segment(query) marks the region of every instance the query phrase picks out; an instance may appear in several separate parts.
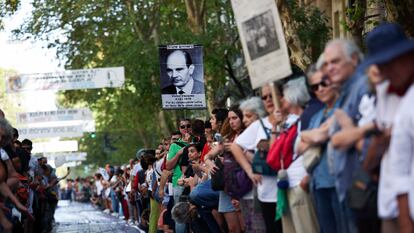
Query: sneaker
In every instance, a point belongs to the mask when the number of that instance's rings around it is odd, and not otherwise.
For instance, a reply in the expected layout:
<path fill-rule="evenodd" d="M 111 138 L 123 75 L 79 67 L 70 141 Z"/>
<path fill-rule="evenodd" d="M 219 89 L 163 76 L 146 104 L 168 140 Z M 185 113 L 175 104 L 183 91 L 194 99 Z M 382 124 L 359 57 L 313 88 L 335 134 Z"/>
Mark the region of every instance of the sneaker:
<path fill-rule="evenodd" d="M 105 209 L 103 212 L 107 214 L 111 213 L 110 212 L 110 210 L 109 209 Z"/>
<path fill-rule="evenodd" d="M 126 222 L 131 225 L 135 223 L 134 222 L 133 219 L 130 219 Z"/>
<path fill-rule="evenodd" d="M 112 213 L 111 215 L 118 218 L 119 216 L 119 214 L 117 213 Z"/>

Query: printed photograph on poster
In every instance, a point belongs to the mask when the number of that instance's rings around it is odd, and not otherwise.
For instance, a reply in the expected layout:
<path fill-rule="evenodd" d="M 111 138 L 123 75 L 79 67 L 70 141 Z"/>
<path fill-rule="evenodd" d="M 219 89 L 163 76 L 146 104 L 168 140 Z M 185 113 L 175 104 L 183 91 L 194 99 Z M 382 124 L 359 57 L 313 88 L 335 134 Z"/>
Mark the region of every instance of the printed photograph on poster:
<path fill-rule="evenodd" d="M 160 70 L 161 95 L 162 101 L 162 105 L 164 109 L 198 109 L 206 107 L 205 96 L 204 76 L 203 69 L 203 59 L 202 46 L 198 45 L 161 45 L 159 48 Z"/>
<path fill-rule="evenodd" d="M 247 46 L 249 53 L 251 59 L 254 60 L 276 50 L 280 48 L 280 45 L 277 36 L 277 34 L 271 11 L 270 9 L 262 14 L 255 16 L 250 19 L 243 22 L 242 25 L 243 32 L 246 39 Z"/>
<path fill-rule="evenodd" d="M 287 77 L 292 73 L 289 55 L 284 32 L 275 0 L 263 0 L 259 1 L 243 0 L 231 0 L 233 10 L 239 33 L 247 68 L 248 68 L 251 85 L 253 89 L 259 88 L 268 83 L 276 81 Z"/>

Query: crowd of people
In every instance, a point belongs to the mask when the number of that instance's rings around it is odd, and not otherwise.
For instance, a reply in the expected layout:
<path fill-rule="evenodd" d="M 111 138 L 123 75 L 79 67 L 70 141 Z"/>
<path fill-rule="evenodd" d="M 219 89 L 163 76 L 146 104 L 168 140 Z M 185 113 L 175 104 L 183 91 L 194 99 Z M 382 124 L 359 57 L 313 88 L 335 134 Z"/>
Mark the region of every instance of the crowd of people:
<path fill-rule="evenodd" d="M 117 166 L 109 165 L 97 171 L 93 178 L 70 181 L 61 196 L 65 199 L 89 200 L 105 212 L 137 225 L 143 232 L 210 233 L 228 232 L 305 233 L 327 233 L 414 232 L 414 189 L 412 184 L 414 180 L 414 117 L 411 103 L 414 99 L 414 41 L 407 38 L 399 24 L 382 24 L 367 34 L 366 45 L 368 52 L 366 57 L 352 40 L 335 39 L 327 43 L 316 64 L 311 65 L 304 73 L 296 73 L 279 82 L 262 86 L 259 97 L 252 97 L 230 107 L 213 109 L 208 121 L 197 119 L 179 119 L 177 130 L 161 140 L 154 149 L 142 149 L 125 165 Z M 0 211 L 1 224 L 5 230 L 13 220 L 5 217 L 8 202 L 22 213 L 21 224 L 30 224 L 39 220 L 32 204 L 15 198 L 13 185 L 22 183 L 23 175 L 28 182 L 28 192 L 39 200 L 40 211 L 53 213 L 55 203 L 44 198 L 42 210 L 42 191 L 54 186 L 57 178 L 42 159 L 36 161 L 37 166 L 28 165 L 25 172 L 14 163 L 15 146 L 3 119 L 1 122 L 2 171 L 0 189 L 6 199 Z M 11 156 L 3 158 L 4 150 Z"/>
<path fill-rule="evenodd" d="M 36 157 L 31 155 L 32 147 L 32 141 L 25 139 L 21 141 L 18 140 L 19 136 L 17 129 L 12 127 L 5 117 L 4 112 L 0 110 L 0 152 L 1 156 L 0 169 L 0 228 L 1 232 L 20 232 L 24 233 L 37 232 L 42 233 L 51 231 L 54 223 L 54 213 L 59 199 L 58 192 L 58 182 L 69 175 L 69 171 L 64 177 L 58 178 L 55 173 L 55 169 L 49 165 L 46 157 Z"/>
<path fill-rule="evenodd" d="M 120 213 L 131 222 L 138 224 L 143 231 L 152 233 L 159 232 L 193 233 L 211 232 L 328 233 L 413 232 L 414 204 L 413 176 L 414 136 L 411 129 L 414 123 L 414 117 L 409 103 L 413 101 L 414 61 L 414 42 L 406 37 L 400 26 L 393 24 L 382 24 L 368 34 L 366 42 L 368 53 L 366 57 L 352 40 L 334 39 L 328 43 L 316 64 L 311 65 L 305 73 L 296 73 L 282 81 L 264 86 L 260 90 L 261 97 L 252 97 L 228 108 L 219 108 L 212 111 L 209 122 L 198 119 L 183 119 L 179 121 L 177 130 L 162 140 L 154 150 L 142 149 L 127 166 L 113 168 L 109 165 L 95 175 L 95 188 L 91 201 L 117 217 Z"/>

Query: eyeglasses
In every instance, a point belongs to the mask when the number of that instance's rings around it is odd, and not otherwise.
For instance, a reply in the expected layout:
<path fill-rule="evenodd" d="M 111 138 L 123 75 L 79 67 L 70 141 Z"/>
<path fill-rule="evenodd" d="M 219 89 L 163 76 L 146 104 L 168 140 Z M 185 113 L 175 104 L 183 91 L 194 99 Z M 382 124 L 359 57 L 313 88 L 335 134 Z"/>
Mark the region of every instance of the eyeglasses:
<path fill-rule="evenodd" d="M 186 124 L 188 125 L 182 125 L 181 124 L 180 129 L 191 128 L 191 124 Z"/>
<path fill-rule="evenodd" d="M 311 90 L 314 92 L 318 91 L 319 89 L 319 87 L 328 87 L 330 85 L 329 78 L 326 76 L 324 76 L 320 82 L 312 85 L 310 85 Z"/>
<path fill-rule="evenodd" d="M 268 95 L 263 96 L 260 98 L 264 101 L 265 101 L 269 98 L 272 99 L 272 95 L 270 94 Z"/>

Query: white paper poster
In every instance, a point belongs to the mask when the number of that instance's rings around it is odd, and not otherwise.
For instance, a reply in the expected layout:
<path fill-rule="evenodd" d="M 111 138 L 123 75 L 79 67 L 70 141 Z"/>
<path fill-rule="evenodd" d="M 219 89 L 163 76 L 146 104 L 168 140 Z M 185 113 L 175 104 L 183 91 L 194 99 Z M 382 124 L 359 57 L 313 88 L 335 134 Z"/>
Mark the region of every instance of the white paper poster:
<path fill-rule="evenodd" d="M 86 120 L 93 120 L 92 112 L 86 108 L 82 108 L 78 109 L 63 109 L 48 111 L 27 112 L 23 113 L 17 113 L 17 124 L 24 124 L 37 123 L 57 121 L 63 121 Z"/>
<path fill-rule="evenodd" d="M 160 75 L 162 106 L 165 109 L 199 109 L 206 108 L 205 87 L 204 82 L 203 59 L 202 45 L 191 45 L 163 45 L 159 46 L 160 71 Z"/>
<path fill-rule="evenodd" d="M 266 84 L 286 77 L 292 74 L 287 47 L 285 40 L 282 26 L 276 4 L 274 0 L 262 0 L 258 1 L 244 0 L 233 0 L 231 1 L 239 32 L 242 44 L 246 62 L 249 73 L 251 84 L 254 89 L 262 86 Z"/>
<path fill-rule="evenodd" d="M 13 93 L 17 92 L 30 91 L 57 90 L 66 90 L 89 89 L 110 87 L 119 87 L 123 86 L 125 78 L 124 71 L 124 67 L 112 67 L 110 68 L 82 69 L 80 70 L 68 70 L 60 72 L 40 73 L 29 74 L 7 75 L 6 78 L 6 89 L 8 93 Z"/>

